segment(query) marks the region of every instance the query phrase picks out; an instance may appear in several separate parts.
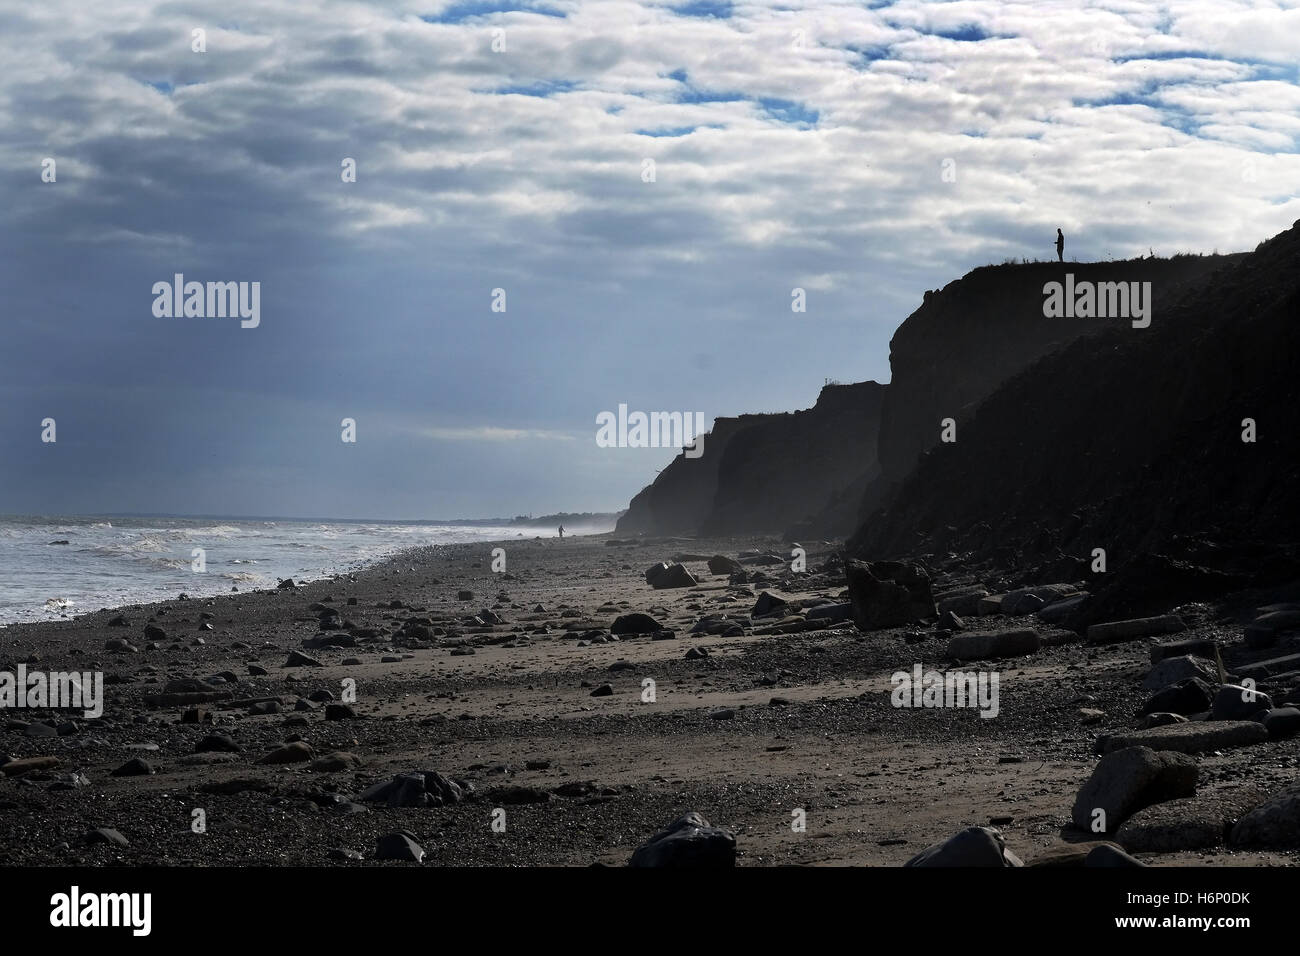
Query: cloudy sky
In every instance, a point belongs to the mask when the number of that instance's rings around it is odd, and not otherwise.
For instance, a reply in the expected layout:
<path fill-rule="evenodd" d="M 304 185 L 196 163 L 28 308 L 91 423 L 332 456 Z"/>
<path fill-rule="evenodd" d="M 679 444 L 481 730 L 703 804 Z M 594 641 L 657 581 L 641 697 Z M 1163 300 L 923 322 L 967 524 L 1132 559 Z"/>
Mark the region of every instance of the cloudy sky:
<path fill-rule="evenodd" d="M 1300 218 L 1300 2 L 1293 0 L 1150 2 L 766 2 L 586 0 L 354 2 L 49 0 L 0 7 L 0 450 L 0 513 L 138 512 L 419 518 L 619 509 L 674 452 L 597 447 L 596 415 L 619 407 L 725 415 L 809 407 L 825 379 L 888 381 L 888 338 L 924 293 L 983 263 L 1050 255 L 1057 225 L 1074 259 L 1248 249 Z M 152 286 L 178 273 L 190 280 L 260 282 L 260 326 L 242 329 L 237 318 L 156 318 Z M 341 442 L 341 419 L 356 419 L 357 442 Z M 56 419 L 56 443 L 40 441 L 44 418 Z M 806 290 L 807 312 L 790 311 L 794 288 Z M 356 160 L 356 182 L 343 182 L 344 159 Z M 505 289 L 505 312 L 492 311 L 493 289 Z"/>

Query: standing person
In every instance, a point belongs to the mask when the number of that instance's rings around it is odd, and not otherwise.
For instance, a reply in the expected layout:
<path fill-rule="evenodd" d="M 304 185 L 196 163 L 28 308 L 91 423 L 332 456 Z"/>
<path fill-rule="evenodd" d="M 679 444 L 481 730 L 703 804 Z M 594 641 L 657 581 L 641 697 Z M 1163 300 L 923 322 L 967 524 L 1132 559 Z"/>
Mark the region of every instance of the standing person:
<path fill-rule="evenodd" d="M 1064 235 L 1059 227 L 1057 233 L 1057 237 L 1055 243 L 1059 262 L 1063 262 Z"/>
<path fill-rule="evenodd" d="M 558 528 L 559 538 L 562 539 L 564 535 L 564 528 L 562 524 Z"/>

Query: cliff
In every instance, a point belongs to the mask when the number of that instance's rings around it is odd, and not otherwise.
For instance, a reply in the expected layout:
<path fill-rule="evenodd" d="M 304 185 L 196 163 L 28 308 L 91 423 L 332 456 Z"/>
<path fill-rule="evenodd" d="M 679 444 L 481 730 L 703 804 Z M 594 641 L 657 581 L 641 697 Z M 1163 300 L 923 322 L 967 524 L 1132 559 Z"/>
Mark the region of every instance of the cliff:
<path fill-rule="evenodd" d="M 1124 264 L 1131 278 L 1154 282 L 1154 319 L 1146 330 L 1116 322 L 1032 363 L 959 418 L 957 442 L 934 446 L 902 482 L 890 505 L 871 514 L 849 545 L 863 556 L 961 553 L 1005 567 L 1077 572 L 1095 548 L 1105 548 L 1111 568 L 1147 554 L 1181 555 L 1219 568 L 1235 562 L 1260 566 L 1278 557 L 1274 546 L 1300 541 L 1300 458 L 1294 445 L 1300 426 L 1300 235 L 1299 224 L 1244 255 L 1230 258 L 1215 273 L 1189 285 L 1197 267 L 1212 264 L 1209 259 L 1182 263 L 1182 294 L 1167 285 L 1181 274 L 1154 260 Z M 896 419 L 887 423 L 894 455 L 913 454 L 936 429 L 937 406 L 930 400 L 922 414 L 907 410 L 913 434 Z M 1041 300 L 1043 270 L 1008 267 L 1001 276 L 1006 301 Z M 1244 418 L 1256 423 L 1255 441 L 1243 441 Z"/>
<path fill-rule="evenodd" d="M 813 408 L 782 414 L 754 414 L 718 419 L 703 444 L 704 452 L 697 460 L 680 455 L 633 499 L 617 528 L 618 533 L 717 535 L 780 532 L 823 510 L 832 498 L 854 507 L 865 485 L 876 474 L 875 437 L 885 387 L 872 381 L 848 385 L 826 385 Z"/>
<path fill-rule="evenodd" d="M 1128 318 L 1045 318 L 1043 286 L 1072 273 L 1076 286 L 1082 283 L 1150 281 L 1157 314 L 1239 256 L 1187 256 L 1170 259 L 1147 259 L 1100 263 L 1037 263 L 981 267 L 926 297 L 924 303 L 902 323 L 891 340 L 891 380 L 882 409 L 878 451 L 881 475 L 863 497 L 860 519 L 887 502 L 896 487 L 913 469 L 921 455 L 939 442 L 941 419 L 953 418 L 960 432 L 980 402 L 1011 377 L 1039 359 L 1080 339 L 1113 329 L 1132 328 Z"/>

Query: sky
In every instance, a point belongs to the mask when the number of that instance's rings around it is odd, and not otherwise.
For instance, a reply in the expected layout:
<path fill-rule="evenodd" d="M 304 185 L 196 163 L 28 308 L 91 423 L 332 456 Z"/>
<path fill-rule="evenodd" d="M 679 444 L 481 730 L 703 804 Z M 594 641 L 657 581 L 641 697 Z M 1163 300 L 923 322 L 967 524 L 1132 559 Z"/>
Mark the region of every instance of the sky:
<path fill-rule="evenodd" d="M 889 338 L 924 295 L 982 264 L 1051 256 L 1057 226 L 1076 260 L 1247 250 L 1300 219 L 1300 0 L 841 2 L 403 0 L 390 2 L 46 0 L 0 8 L 0 514 L 152 513 L 418 519 L 617 510 L 677 454 L 673 448 L 601 447 L 597 416 L 627 409 L 720 416 L 811 407 L 825 381 L 889 380 Z M 258 282 L 261 303 L 256 328 L 226 316 L 156 316 L 154 285 L 178 274 L 197 282 Z"/>

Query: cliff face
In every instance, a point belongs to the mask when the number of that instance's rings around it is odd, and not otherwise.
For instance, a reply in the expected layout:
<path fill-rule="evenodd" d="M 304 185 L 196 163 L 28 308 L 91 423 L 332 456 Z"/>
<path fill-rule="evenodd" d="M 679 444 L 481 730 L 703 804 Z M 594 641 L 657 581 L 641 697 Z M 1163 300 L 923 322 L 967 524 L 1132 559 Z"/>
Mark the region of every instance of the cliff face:
<path fill-rule="evenodd" d="M 1077 340 L 1016 375 L 958 423 L 958 440 L 927 452 L 888 506 L 869 517 L 850 545 L 863 556 L 966 553 L 1009 566 L 1046 568 L 1089 558 L 1093 548 L 1105 548 L 1112 568 L 1145 552 L 1186 553 L 1190 539 L 1232 542 L 1264 561 L 1256 546 L 1300 541 L 1300 459 L 1295 445 L 1300 423 L 1300 234 L 1300 223 L 1247 255 L 1232 258 L 1220 271 L 1182 296 L 1160 290 L 1179 274 L 1154 261 L 1124 264 L 1134 279 L 1155 282 L 1152 326 L 1136 330 L 1123 323 Z M 911 389 L 927 407 L 923 416 L 907 413 L 915 431 L 933 435 L 936 407 L 920 388 Z M 923 444 L 894 418 L 889 447 L 899 456 Z M 1042 277 L 1036 270 L 1010 298 L 1041 298 Z M 1256 441 L 1243 442 L 1243 419 L 1256 422 Z M 1002 282 L 1021 284 L 1013 266 Z"/>
<path fill-rule="evenodd" d="M 1188 257 L 1165 260 L 1151 259 L 1104 263 L 1039 263 L 982 267 L 926 296 L 925 302 L 899 327 L 891 341 L 891 379 L 882 410 L 878 452 L 882 476 L 865 494 L 860 513 L 862 519 L 887 501 L 895 488 L 913 469 L 921 455 L 939 442 L 942 418 L 955 419 L 959 435 L 980 402 L 1005 381 L 1040 358 L 1083 338 L 1114 329 L 1132 329 L 1129 318 L 1045 318 L 1043 285 L 1065 281 L 1066 272 L 1073 275 L 1076 288 L 1082 283 L 1150 281 L 1156 316 L 1219 269 L 1241 258 L 1232 256 Z"/>
<path fill-rule="evenodd" d="M 727 534 L 780 532 L 822 510 L 831 498 L 856 502 L 861 489 L 876 470 L 875 437 L 885 387 L 872 381 L 848 385 L 827 385 L 812 408 L 791 413 L 746 415 L 719 419 L 704 441 L 704 454 L 693 460 L 680 455 L 634 498 L 617 527 L 617 533 L 684 534 Z"/>

